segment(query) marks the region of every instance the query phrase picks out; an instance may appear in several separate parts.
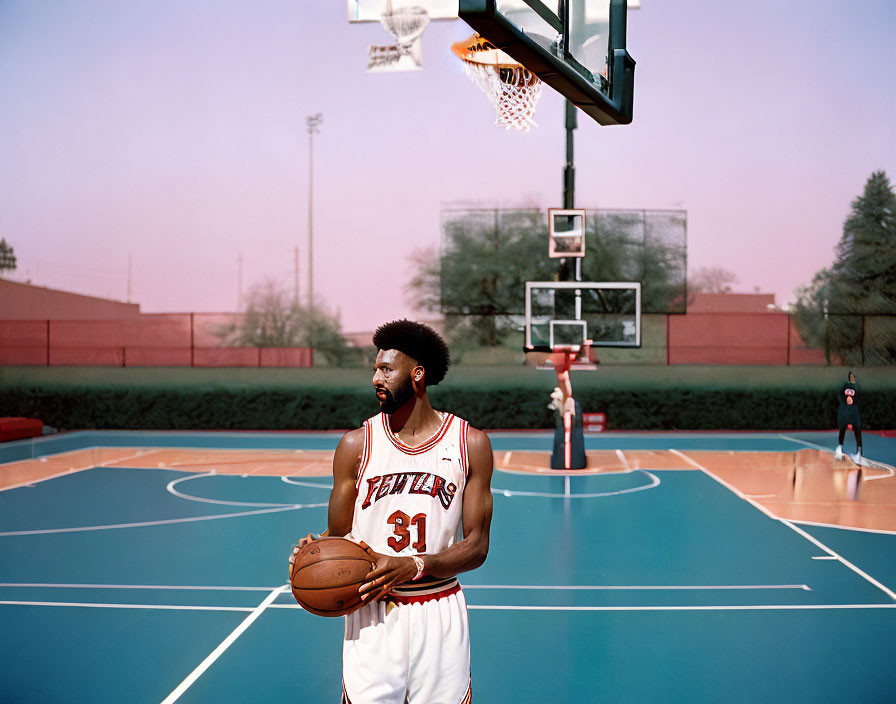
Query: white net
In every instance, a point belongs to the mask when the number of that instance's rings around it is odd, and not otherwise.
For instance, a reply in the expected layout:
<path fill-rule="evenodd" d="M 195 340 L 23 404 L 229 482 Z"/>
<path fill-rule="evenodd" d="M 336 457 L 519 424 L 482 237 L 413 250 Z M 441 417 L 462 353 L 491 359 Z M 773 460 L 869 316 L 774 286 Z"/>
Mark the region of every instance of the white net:
<path fill-rule="evenodd" d="M 425 8 L 416 6 L 410 7 L 404 7 L 393 10 L 389 9 L 381 15 L 380 22 L 384 29 L 393 36 L 400 46 L 405 46 L 412 43 L 421 36 L 430 20 L 428 13 Z"/>
<path fill-rule="evenodd" d="M 529 131 L 531 126 L 537 126 L 533 117 L 541 91 L 541 79 L 521 65 L 514 67 L 500 67 L 488 64 L 481 64 L 465 60 L 464 64 L 467 75 L 487 96 L 497 111 L 497 118 L 494 124 L 521 131 Z"/>

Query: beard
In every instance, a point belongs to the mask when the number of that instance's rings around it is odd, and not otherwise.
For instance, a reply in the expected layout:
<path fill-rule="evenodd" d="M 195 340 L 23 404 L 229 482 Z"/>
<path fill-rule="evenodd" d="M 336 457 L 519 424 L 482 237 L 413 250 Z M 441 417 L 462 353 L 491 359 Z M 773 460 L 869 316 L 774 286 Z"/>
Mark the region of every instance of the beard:
<path fill-rule="evenodd" d="M 381 411 L 390 416 L 408 401 L 414 397 L 414 387 L 409 376 L 407 380 L 393 395 L 389 389 L 383 389 L 387 399 L 380 401 Z"/>

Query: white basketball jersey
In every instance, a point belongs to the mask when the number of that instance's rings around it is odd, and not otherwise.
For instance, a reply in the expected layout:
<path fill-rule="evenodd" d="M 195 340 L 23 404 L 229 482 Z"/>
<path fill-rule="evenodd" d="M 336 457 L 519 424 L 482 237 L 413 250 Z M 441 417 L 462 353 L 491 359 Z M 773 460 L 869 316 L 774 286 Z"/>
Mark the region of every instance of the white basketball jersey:
<path fill-rule="evenodd" d="M 468 468 L 466 443 L 468 422 L 446 412 L 437 433 L 415 448 L 404 444 L 390 429 L 388 416 L 382 413 L 364 422 L 365 437 L 357 483 L 357 491 L 351 532 L 354 539 L 364 541 L 375 551 L 383 554 L 407 556 L 438 553 L 455 544 L 462 516 L 462 500 Z"/>

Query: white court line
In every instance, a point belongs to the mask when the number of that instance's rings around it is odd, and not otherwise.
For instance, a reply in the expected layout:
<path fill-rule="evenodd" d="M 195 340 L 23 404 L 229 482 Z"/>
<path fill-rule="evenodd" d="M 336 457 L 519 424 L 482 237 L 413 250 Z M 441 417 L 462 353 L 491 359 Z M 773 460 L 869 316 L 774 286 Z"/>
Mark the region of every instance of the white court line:
<path fill-rule="evenodd" d="M 896 535 L 896 531 L 885 530 L 881 529 L 873 529 L 856 527 L 839 525 L 840 524 L 831 524 L 801 520 L 792 520 L 791 522 L 796 524 L 820 527 L 861 532 L 888 535 Z"/>
<path fill-rule="evenodd" d="M 620 460 L 624 466 L 626 472 L 631 472 L 632 469 L 627 460 L 624 454 L 620 449 L 615 449 L 615 453 Z"/>
<path fill-rule="evenodd" d="M 678 455 L 696 467 L 762 512 L 773 519 L 779 521 L 793 530 L 839 561 L 885 593 L 896 602 L 896 593 L 878 581 L 809 534 L 786 519 L 776 516 L 752 499 L 745 495 L 732 485 L 726 482 L 686 455 L 672 448 L 671 452 Z"/>
<path fill-rule="evenodd" d="M 833 556 L 829 555 L 824 555 L 822 556 L 812 556 L 813 561 L 814 560 L 836 560 L 837 558 Z"/>
<path fill-rule="evenodd" d="M 468 605 L 469 610 L 518 611 L 661 611 L 753 611 L 776 610 L 816 610 L 839 609 L 896 609 L 896 604 L 821 604 L 767 605 L 679 606 L 518 606 L 496 605 Z"/>
<path fill-rule="evenodd" d="M 79 472 L 102 467 L 114 468 L 114 463 L 124 460 L 137 458 L 146 451 L 140 450 L 136 454 L 94 465 L 82 467 L 77 469 L 73 467 L 55 474 L 26 481 L 13 485 L 0 488 L 1 491 L 25 487 L 30 487 L 35 484 L 58 478 Z M 79 452 L 83 452 L 84 450 L 97 449 L 92 447 L 58 453 L 48 456 L 57 457 L 70 453 Z M 46 461 L 46 455 L 39 458 L 27 458 L 30 460 Z M 8 463 L 0 463 L 1 468 Z M 25 461 L 29 460 L 15 460 L 12 462 Z"/>
<path fill-rule="evenodd" d="M 283 585 L 273 590 L 221 643 L 163 700 L 161 704 L 171 704 L 179 699 L 182 695 L 218 658 L 261 614 L 289 585 Z"/>
<path fill-rule="evenodd" d="M 578 493 L 564 494 L 541 492 L 536 492 L 520 491 L 507 489 L 491 488 L 492 494 L 501 495 L 508 497 L 518 496 L 532 497 L 573 499 L 596 498 L 621 495 L 654 488 L 661 483 L 659 478 L 647 470 L 637 470 L 651 478 L 651 483 L 631 488 L 616 491 L 589 493 Z"/>
<path fill-rule="evenodd" d="M 294 480 L 289 476 L 281 476 L 281 480 L 285 483 L 293 485 L 301 486 L 305 486 L 314 488 L 325 489 L 332 489 L 334 485 L 330 484 L 320 484 L 312 482 L 306 482 L 302 481 Z"/>
<path fill-rule="evenodd" d="M 182 477 L 171 481 L 166 485 L 166 490 L 174 496 L 187 500 L 218 505 L 257 507 L 281 507 L 294 506 L 294 504 L 274 503 L 229 501 L 188 495 L 174 489 L 177 484 L 187 481 L 191 481 L 197 479 L 222 476 L 213 471 L 205 473 Z M 323 503 L 315 505 L 318 507 L 329 505 Z"/>
<path fill-rule="evenodd" d="M 106 603 L 75 602 L 32 601 L 2 600 L 0 605 L 29 606 L 42 606 L 92 608 L 131 609 L 205 611 L 225 611 L 230 612 L 253 611 L 253 607 L 233 607 L 217 606 L 183 605 L 141 604 Z"/>
<path fill-rule="evenodd" d="M 298 604 L 278 604 L 272 603 L 282 589 L 278 588 L 257 607 L 194 606 L 104 603 L 20 601 L 0 601 L 0 605 L 26 606 L 160 610 L 237 612 L 250 612 L 249 616 L 225 639 L 163 703 L 175 701 L 236 639 L 266 609 L 281 609 L 302 610 Z M 547 606 L 525 605 L 468 605 L 467 610 L 522 611 L 561 611 L 586 612 L 615 611 L 622 612 L 645 611 L 741 611 L 887 609 L 896 608 L 896 604 L 804 604 L 782 605 L 719 605 L 643 606 Z"/>
<path fill-rule="evenodd" d="M 0 532 L 0 537 L 4 537 L 64 533 L 133 528 L 220 519 L 254 515 L 321 506 L 326 504 L 312 504 L 262 509 L 251 511 L 173 519 L 130 523 L 51 529 L 44 529 Z"/>
<path fill-rule="evenodd" d="M 804 584 L 782 585 L 486 585 L 462 584 L 462 589 L 543 590 L 617 590 L 621 591 L 654 590 L 658 591 L 673 590 L 768 590 L 795 589 L 811 591 L 810 587 Z"/>
<path fill-rule="evenodd" d="M 651 611 L 768 611 L 791 610 L 835 610 L 858 609 L 895 609 L 896 604 L 805 604 L 783 605 L 722 605 L 714 606 L 700 605 L 664 606 L 546 606 L 524 605 L 475 605 L 467 604 L 467 610 L 500 611 L 595 612 L 609 611 L 622 612 Z M 296 604 L 270 604 L 269 609 L 302 609 Z"/>
<path fill-rule="evenodd" d="M 131 585 L 97 584 L 57 583 L 0 583 L 0 588 L 53 588 L 76 589 L 121 589 L 144 590 L 184 590 L 203 591 L 207 590 L 224 591 L 261 591 L 270 592 L 274 587 L 219 586 L 158 585 Z"/>
<path fill-rule="evenodd" d="M 462 584 L 462 589 L 541 590 L 685 590 L 763 590 L 790 589 L 811 590 L 809 586 L 804 584 L 760 585 L 518 585 L 496 585 Z M 215 586 L 156 585 L 71 584 L 58 583 L 0 583 L 0 588 L 41 588 L 102 589 L 163 590 L 181 590 L 256 591 L 270 592 L 275 587 Z"/>
<path fill-rule="evenodd" d="M 852 455 L 848 455 L 844 452 L 844 457 L 848 457 L 858 466 L 887 471 L 887 475 L 875 477 L 863 477 L 862 481 L 865 482 L 888 478 L 896 476 L 896 468 L 886 463 L 861 457 L 857 463 Z M 828 452 L 833 454 L 830 448 L 796 438 L 791 437 L 784 434 L 779 434 L 780 437 L 789 441 L 799 443 L 812 448 Z"/>

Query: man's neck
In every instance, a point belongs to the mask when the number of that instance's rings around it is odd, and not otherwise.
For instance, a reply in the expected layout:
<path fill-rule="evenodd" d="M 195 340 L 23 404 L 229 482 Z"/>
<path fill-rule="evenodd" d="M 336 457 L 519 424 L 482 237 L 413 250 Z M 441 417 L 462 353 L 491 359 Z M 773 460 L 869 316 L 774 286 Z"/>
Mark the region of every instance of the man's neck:
<path fill-rule="evenodd" d="M 389 421 L 392 432 L 401 436 L 403 440 L 416 440 L 423 441 L 435 433 L 442 421 L 441 415 L 433 409 L 427 395 L 424 393 L 411 399 L 389 416 Z"/>

